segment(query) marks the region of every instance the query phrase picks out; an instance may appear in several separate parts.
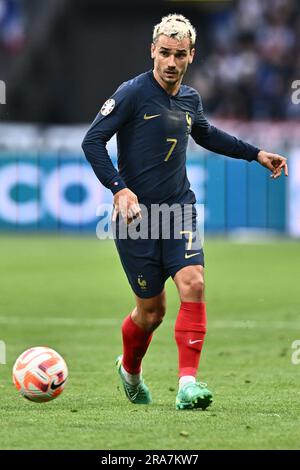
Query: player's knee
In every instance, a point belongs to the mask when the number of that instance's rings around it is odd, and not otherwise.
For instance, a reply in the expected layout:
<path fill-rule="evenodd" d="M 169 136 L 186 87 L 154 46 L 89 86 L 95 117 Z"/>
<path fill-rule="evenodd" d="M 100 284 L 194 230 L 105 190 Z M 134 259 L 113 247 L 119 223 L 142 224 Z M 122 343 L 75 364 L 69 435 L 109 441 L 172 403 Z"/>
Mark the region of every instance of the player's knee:
<path fill-rule="evenodd" d="M 180 289 L 181 299 L 183 301 L 202 301 L 204 297 L 204 292 L 205 286 L 203 277 L 200 273 L 199 275 L 195 275 L 191 277 L 186 278 L 182 284 Z"/>
<path fill-rule="evenodd" d="M 148 311 L 144 313 L 145 323 L 147 325 L 145 325 L 148 331 L 153 331 L 162 323 L 165 313 L 165 308 L 162 304 L 162 306 L 156 308 L 152 310 L 148 310 Z"/>
<path fill-rule="evenodd" d="M 148 331 L 153 331 L 157 328 L 158 328 L 161 323 L 162 323 L 163 319 L 163 317 L 161 317 L 154 315 L 148 315 L 147 322 L 147 327 Z"/>

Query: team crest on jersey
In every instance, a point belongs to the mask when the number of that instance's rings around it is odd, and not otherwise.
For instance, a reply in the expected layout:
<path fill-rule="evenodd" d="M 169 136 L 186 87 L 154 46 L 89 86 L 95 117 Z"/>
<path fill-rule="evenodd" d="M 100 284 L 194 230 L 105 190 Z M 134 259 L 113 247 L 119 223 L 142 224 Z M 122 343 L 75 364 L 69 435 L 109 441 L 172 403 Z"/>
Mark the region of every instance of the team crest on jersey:
<path fill-rule="evenodd" d="M 140 287 L 143 291 L 147 290 L 147 281 L 144 279 L 142 274 L 139 274 L 137 280 Z"/>
<path fill-rule="evenodd" d="M 190 134 L 191 133 L 192 125 L 192 119 L 189 113 L 187 112 L 186 111 L 186 115 L 187 129 L 187 134 Z"/>
<path fill-rule="evenodd" d="M 103 105 L 100 112 L 104 116 L 106 116 L 112 112 L 115 106 L 115 100 L 113 99 L 108 99 Z"/>

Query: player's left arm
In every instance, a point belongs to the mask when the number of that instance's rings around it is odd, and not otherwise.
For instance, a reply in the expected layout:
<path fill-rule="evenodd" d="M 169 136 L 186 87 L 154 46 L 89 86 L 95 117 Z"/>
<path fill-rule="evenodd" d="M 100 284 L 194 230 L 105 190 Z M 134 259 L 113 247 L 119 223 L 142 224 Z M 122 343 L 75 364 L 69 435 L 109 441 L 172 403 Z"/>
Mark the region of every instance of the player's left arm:
<path fill-rule="evenodd" d="M 191 134 L 196 143 L 209 150 L 230 157 L 250 161 L 256 161 L 273 172 L 272 173 L 271 177 L 275 179 L 280 177 L 283 169 L 285 175 L 288 176 L 288 168 L 286 158 L 282 156 L 264 151 L 215 127 L 209 123 L 204 114 L 200 96 L 198 95 L 199 100 L 196 115 Z"/>

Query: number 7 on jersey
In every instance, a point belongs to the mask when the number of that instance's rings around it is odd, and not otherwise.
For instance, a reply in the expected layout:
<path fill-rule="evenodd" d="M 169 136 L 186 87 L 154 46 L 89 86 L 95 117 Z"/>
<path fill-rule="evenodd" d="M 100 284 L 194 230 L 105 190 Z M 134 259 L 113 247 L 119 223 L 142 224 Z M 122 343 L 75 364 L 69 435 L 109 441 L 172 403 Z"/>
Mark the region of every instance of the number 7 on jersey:
<path fill-rule="evenodd" d="M 167 162 L 171 155 L 174 150 L 177 143 L 177 139 L 173 138 L 167 138 L 166 141 L 172 143 L 172 144 L 168 153 L 165 159 L 163 160 L 166 162 Z"/>

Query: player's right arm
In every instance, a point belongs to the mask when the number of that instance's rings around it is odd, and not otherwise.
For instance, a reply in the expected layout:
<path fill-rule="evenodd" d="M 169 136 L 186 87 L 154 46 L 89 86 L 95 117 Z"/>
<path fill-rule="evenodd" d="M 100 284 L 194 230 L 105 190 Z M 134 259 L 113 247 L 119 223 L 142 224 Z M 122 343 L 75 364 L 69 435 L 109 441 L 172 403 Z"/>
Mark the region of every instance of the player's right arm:
<path fill-rule="evenodd" d="M 114 196 L 114 208 L 112 217 L 112 221 L 115 222 L 119 213 L 120 213 L 122 217 L 128 224 L 132 222 L 132 220 L 137 218 L 141 218 L 141 210 L 139 205 L 137 196 L 133 192 L 127 188 L 124 188 L 116 193 Z"/>
<path fill-rule="evenodd" d="M 135 103 L 134 98 L 134 89 L 132 85 L 125 83 L 119 87 L 115 93 L 103 106 L 86 134 L 82 143 L 82 148 L 96 175 L 99 180 L 103 185 L 111 190 L 114 196 L 114 219 L 119 211 L 123 218 L 129 222 L 133 218 L 140 215 L 140 211 L 136 195 L 126 187 L 126 184 L 117 170 L 112 163 L 106 148 L 107 143 L 110 139 L 133 115 Z"/>

